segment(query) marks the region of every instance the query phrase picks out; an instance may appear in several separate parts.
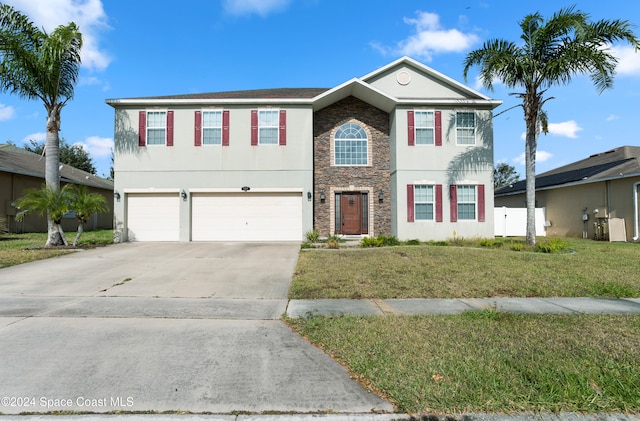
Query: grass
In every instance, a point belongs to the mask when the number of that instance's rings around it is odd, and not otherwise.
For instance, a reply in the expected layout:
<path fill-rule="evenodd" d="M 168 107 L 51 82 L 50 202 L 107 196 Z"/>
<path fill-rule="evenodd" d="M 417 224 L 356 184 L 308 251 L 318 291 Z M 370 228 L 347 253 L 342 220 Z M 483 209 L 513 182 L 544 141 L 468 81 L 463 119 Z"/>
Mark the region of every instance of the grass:
<path fill-rule="evenodd" d="M 453 247 L 450 243 L 435 243 L 431 245 L 406 245 L 380 248 L 301 251 L 290 292 L 291 299 L 346 298 L 356 299 L 387 298 L 451 298 L 504 296 L 515 297 L 589 296 L 594 297 L 640 297 L 640 249 L 638 244 L 600 242 L 578 239 L 563 239 L 561 248 L 557 239 L 538 239 L 542 249 L 558 249 L 558 252 L 546 253 L 528 251 L 523 246 L 522 251 L 514 251 L 521 242 L 512 239 L 468 242 L 458 239 Z"/>
<path fill-rule="evenodd" d="M 488 311 L 450 316 L 320 317 L 288 320 L 291 326 L 346 366 L 366 387 L 383 395 L 393 402 L 398 412 L 421 413 L 514 412 L 532 411 L 609 412 L 640 412 L 640 316 L 580 315 L 518 315 Z"/>
<path fill-rule="evenodd" d="M 38 260 L 59 256 L 73 252 L 73 250 L 66 248 L 42 248 L 46 242 L 47 233 L 27 233 L 25 234 L 7 234 L 0 236 L 0 268 L 11 266 Z M 89 248 L 112 243 L 113 239 L 113 230 L 96 230 L 94 231 L 85 231 L 80 238 L 79 248 Z M 74 232 L 67 234 L 68 239 L 73 240 Z"/>

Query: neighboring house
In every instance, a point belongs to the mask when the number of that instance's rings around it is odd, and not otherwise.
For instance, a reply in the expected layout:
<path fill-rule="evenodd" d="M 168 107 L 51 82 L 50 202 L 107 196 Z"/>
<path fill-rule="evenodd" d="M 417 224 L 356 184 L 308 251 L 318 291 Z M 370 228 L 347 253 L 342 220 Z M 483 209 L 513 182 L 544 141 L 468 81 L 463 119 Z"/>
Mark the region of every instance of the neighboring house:
<path fill-rule="evenodd" d="M 47 232 L 47 218 L 34 213 L 28 212 L 20 223 L 15 220 L 16 214 L 19 210 L 15 207 L 15 201 L 21 197 L 25 189 L 33 188 L 40 189 L 45 182 L 45 157 L 8 144 L 1 144 L 0 149 L 0 207 L 0 215 L 6 218 L 9 231 L 14 233 L 31 232 Z M 113 182 L 93 175 L 86 172 L 63 164 L 61 170 L 61 185 L 70 184 L 86 185 L 91 193 L 100 193 L 105 197 L 110 208 L 109 212 L 94 215 L 93 219 L 89 220 L 85 228 L 89 230 L 94 229 L 110 229 L 113 225 L 113 212 L 111 204 L 113 203 Z M 62 225 L 64 231 L 75 231 L 78 225 L 74 215 L 63 218 Z"/>
<path fill-rule="evenodd" d="M 322 237 L 336 234 L 354 236 L 396 235 L 399 239 L 443 239 L 455 236 L 493 237 L 493 193 L 492 182 L 493 154 L 492 109 L 501 104 L 410 58 L 404 57 L 361 78 L 354 78 L 334 88 L 273 89 L 106 100 L 115 110 L 115 230 L 121 241 L 299 241 L 314 227 Z M 472 155 L 483 159 L 470 170 L 464 158 Z"/>
<path fill-rule="evenodd" d="M 640 147 L 632 146 L 624 146 L 615 149 L 593 155 L 587 158 L 541 174 L 536 177 L 536 207 L 546 207 L 547 231 L 547 235 L 551 236 L 607 239 L 609 218 L 624 218 L 627 241 L 636 241 L 638 237 L 638 185 L 640 185 Z M 503 206 L 517 208 L 526 207 L 525 196 L 525 180 L 509 185 L 495 191 L 495 206 Z"/>

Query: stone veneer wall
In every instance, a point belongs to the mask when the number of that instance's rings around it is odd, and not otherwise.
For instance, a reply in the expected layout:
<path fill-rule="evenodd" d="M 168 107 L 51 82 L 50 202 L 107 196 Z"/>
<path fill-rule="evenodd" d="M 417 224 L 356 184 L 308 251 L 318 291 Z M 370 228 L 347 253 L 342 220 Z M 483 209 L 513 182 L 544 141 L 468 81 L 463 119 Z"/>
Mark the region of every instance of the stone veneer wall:
<path fill-rule="evenodd" d="M 354 97 L 348 97 L 314 114 L 314 227 L 322 238 L 334 234 L 334 193 L 341 191 L 369 191 L 369 235 L 391 234 L 390 150 L 390 131 L 389 114 Z M 369 137 L 369 166 L 333 166 L 333 134 L 338 127 L 348 122 L 356 122 L 365 128 Z M 321 192 L 325 193 L 326 199 L 322 202 L 319 197 Z M 378 196 L 382 190 L 384 197 L 381 203 Z"/>

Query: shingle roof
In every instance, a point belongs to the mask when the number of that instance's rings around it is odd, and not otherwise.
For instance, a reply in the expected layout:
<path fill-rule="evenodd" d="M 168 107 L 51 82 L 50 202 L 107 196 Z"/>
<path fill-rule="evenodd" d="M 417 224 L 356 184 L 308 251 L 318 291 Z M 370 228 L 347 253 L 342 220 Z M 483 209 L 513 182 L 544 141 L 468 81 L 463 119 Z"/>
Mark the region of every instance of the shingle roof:
<path fill-rule="evenodd" d="M 45 173 L 45 161 L 44 157 L 9 144 L 0 144 L 0 172 L 5 172 L 30 176 L 44 179 Z M 79 169 L 65 165 L 62 166 L 61 173 L 61 181 L 64 182 L 111 190 L 114 188 L 113 182 L 100 177 L 98 177 Z"/>
<path fill-rule="evenodd" d="M 329 90 L 329 88 L 278 88 L 274 89 L 247 90 L 237 91 L 215 92 L 159 96 L 136 98 L 128 98 L 131 99 L 178 99 L 182 100 L 197 99 L 311 99 Z"/>
<path fill-rule="evenodd" d="M 632 146 L 623 146 L 611 150 L 593 155 L 587 158 L 541 174 L 536 177 L 536 189 L 555 187 L 570 183 L 581 182 L 594 182 L 616 178 L 623 178 L 627 176 L 640 176 L 640 147 Z M 516 194 L 526 191 L 525 180 L 501 188 L 495 191 L 496 196 Z"/>

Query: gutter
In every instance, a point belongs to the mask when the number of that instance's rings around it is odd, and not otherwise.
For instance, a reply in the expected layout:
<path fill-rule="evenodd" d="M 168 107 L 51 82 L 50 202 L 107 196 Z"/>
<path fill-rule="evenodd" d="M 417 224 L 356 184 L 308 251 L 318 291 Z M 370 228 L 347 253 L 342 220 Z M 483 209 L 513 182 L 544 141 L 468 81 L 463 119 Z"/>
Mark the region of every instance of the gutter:
<path fill-rule="evenodd" d="M 634 183 L 632 188 L 633 192 L 634 210 L 634 235 L 633 240 L 636 241 L 640 238 L 638 220 L 639 213 L 638 206 L 638 187 L 640 184 L 640 182 L 635 182 L 637 183 Z"/>

